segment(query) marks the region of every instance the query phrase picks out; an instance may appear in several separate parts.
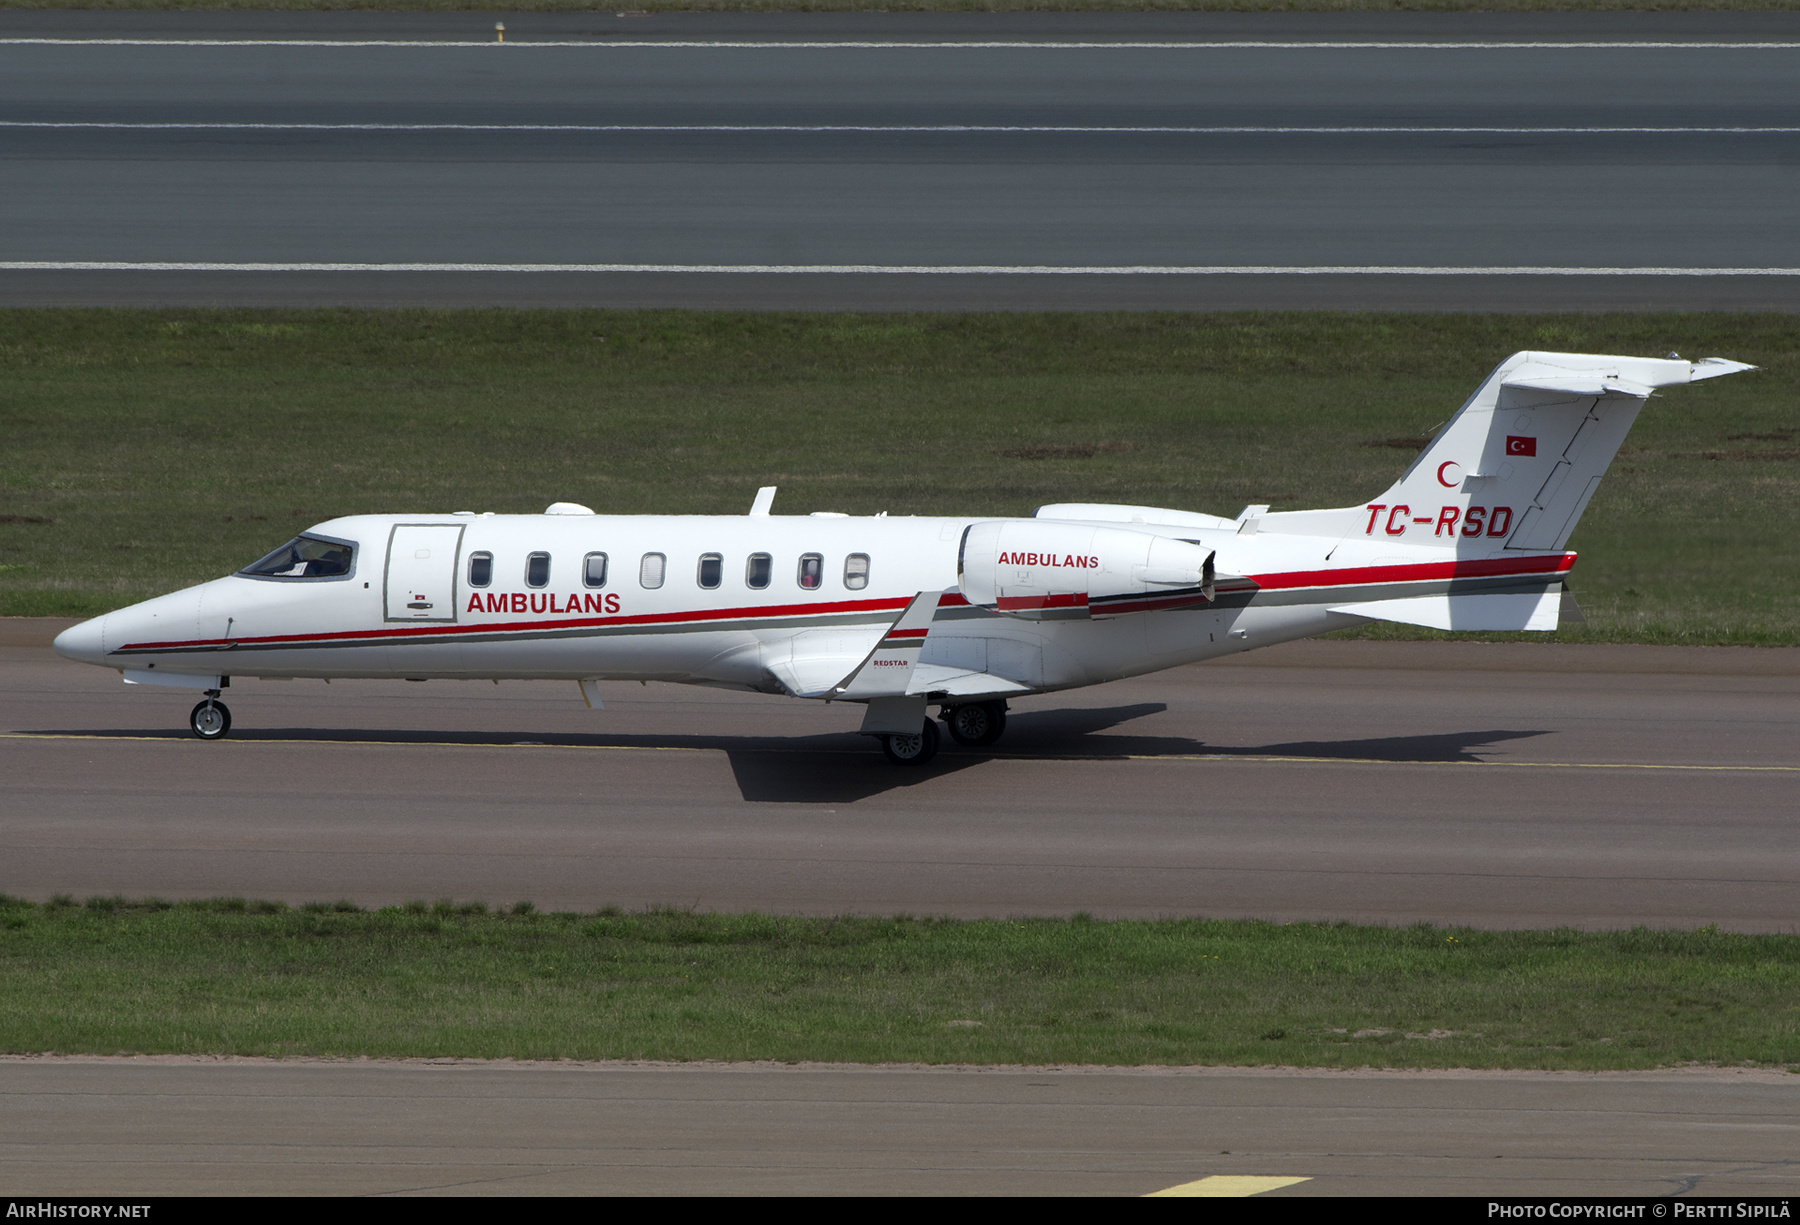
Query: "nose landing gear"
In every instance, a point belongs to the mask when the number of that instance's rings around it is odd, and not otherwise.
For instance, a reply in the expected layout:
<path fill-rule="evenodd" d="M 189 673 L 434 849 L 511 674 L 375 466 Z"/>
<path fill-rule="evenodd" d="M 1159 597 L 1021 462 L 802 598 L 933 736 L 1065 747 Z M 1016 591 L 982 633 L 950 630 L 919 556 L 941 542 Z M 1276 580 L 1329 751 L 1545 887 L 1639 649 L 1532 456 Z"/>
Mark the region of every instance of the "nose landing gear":
<path fill-rule="evenodd" d="M 206 699 L 194 707 L 190 715 L 190 728 L 195 736 L 203 740 L 217 740 L 227 735 L 231 726 L 230 712 L 224 703 L 217 700 L 220 690 L 206 690 Z"/>

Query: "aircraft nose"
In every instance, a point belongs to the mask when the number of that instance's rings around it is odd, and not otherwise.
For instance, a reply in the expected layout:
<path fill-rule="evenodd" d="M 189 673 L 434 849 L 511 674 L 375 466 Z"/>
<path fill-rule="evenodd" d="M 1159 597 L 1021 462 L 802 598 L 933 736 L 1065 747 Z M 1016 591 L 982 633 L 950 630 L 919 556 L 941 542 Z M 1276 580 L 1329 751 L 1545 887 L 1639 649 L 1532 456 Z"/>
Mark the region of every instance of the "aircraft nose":
<path fill-rule="evenodd" d="M 105 655 L 104 636 L 104 623 L 107 617 L 103 616 L 82 622 L 64 631 L 55 638 L 52 644 L 54 650 L 60 655 L 79 662 L 102 663 Z"/>

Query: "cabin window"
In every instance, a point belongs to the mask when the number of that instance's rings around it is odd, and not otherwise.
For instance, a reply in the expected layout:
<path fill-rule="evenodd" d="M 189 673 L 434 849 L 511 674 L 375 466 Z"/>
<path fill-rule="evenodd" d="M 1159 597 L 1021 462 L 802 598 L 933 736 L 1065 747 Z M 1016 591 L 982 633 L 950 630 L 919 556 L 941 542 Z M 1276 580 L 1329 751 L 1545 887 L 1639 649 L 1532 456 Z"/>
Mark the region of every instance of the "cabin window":
<path fill-rule="evenodd" d="M 662 553 L 646 553 L 642 558 L 640 569 L 640 584 L 646 589 L 659 589 L 663 584 L 666 558 Z"/>
<path fill-rule="evenodd" d="M 746 566 L 745 581 L 748 588 L 759 590 L 769 587 L 772 575 L 772 556 L 767 553 L 756 553 L 749 556 Z"/>
<path fill-rule="evenodd" d="M 493 570 L 493 558 L 491 553 L 479 552 L 470 555 L 468 567 L 468 582 L 471 587 L 485 588 L 491 585 Z"/>
<path fill-rule="evenodd" d="M 844 586 L 849 590 L 862 590 L 868 586 L 870 560 L 867 554 L 854 553 L 847 557 L 844 572 Z"/>
<path fill-rule="evenodd" d="M 800 587 L 805 590 L 818 590 L 822 582 L 823 559 L 821 554 L 810 553 L 801 556 L 798 567 L 797 580 Z"/>
<path fill-rule="evenodd" d="M 607 575 L 608 557 L 606 553 L 596 552 L 586 554 L 583 564 L 583 584 L 590 588 L 604 587 Z"/>
<path fill-rule="evenodd" d="M 700 557 L 698 567 L 698 584 L 701 588 L 710 590 L 719 588 L 722 578 L 722 555 L 717 553 L 707 553 Z"/>
<path fill-rule="evenodd" d="M 548 584 L 550 575 L 550 554 L 543 552 L 534 552 L 528 555 L 526 570 L 526 583 L 530 588 L 543 588 Z"/>
<path fill-rule="evenodd" d="M 238 573 L 249 577 L 291 579 L 341 579 L 353 573 L 355 546 L 352 542 L 301 535 Z"/>

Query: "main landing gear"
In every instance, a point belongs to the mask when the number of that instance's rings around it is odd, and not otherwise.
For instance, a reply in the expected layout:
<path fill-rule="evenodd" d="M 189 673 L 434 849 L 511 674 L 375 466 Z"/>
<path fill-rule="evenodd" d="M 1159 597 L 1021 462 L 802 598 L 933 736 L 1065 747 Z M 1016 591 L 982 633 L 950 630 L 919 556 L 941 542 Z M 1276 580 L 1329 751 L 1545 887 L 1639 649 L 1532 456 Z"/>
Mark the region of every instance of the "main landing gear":
<path fill-rule="evenodd" d="M 884 753 L 891 764 L 907 766 L 922 766 L 934 758 L 939 748 L 939 736 L 935 722 L 928 718 L 923 721 L 919 734 L 885 734 L 879 738 Z"/>
<path fill-rule="evenodd" d="M 950 735 L 959 744 L 969 747 L 987 746 L 998 740 L 1005 730 L 1007 705 L 1003 699 L 960 706 L 945 706 L 941 713 Z"/>
<path fill-rule="evenodd" d="M 941 715 L 952 739 L 965 747 L 982 747 L 996 742 L 1005 730 L 1007 705 L 1004 701 L 997 700 L 958 706 L 944 706 Z M 892 764 L 905 766 L 921 766 L 934 759 L 939 747 L 939 733 L 935 722 L 927 717 L 918 734 L 886 734 L 879 738 L 885 755 Z"/>
<path fill-rule="evenodd" d="M 217 740 L 226 736 L 231 726 L 230 712 L 224 703 L 218 700 L 220 690 L 206 690 L 206 699 L 194 707 L 190 715 L 190 727 L 194 735 L 203 740 Z"/>

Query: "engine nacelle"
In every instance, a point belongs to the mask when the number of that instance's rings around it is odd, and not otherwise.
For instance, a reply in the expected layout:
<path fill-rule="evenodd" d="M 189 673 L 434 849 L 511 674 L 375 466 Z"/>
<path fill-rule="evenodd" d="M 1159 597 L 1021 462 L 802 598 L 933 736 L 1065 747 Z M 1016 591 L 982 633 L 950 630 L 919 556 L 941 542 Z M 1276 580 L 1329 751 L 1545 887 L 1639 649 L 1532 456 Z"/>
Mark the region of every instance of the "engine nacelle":
<path fill-rule="evenodd" d="M 1002 521 L 973 524 L 965 530 L 959 554 L 959 588 L 970 604 L 1029 619 L 1087 619 L 1210 603 L 1213 598 L 1214 551 L 1192 542 L 1132 530 L 1040 521 Z"/>

